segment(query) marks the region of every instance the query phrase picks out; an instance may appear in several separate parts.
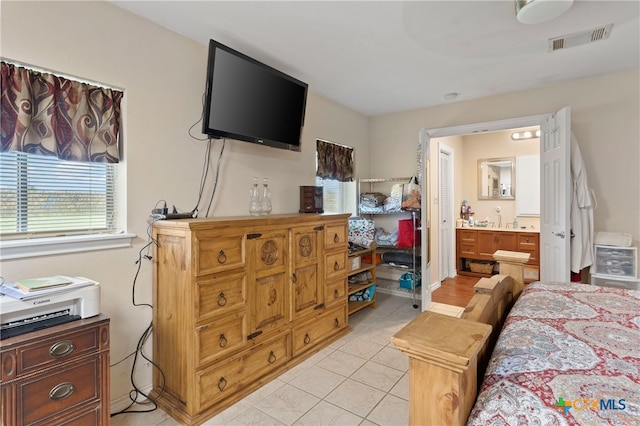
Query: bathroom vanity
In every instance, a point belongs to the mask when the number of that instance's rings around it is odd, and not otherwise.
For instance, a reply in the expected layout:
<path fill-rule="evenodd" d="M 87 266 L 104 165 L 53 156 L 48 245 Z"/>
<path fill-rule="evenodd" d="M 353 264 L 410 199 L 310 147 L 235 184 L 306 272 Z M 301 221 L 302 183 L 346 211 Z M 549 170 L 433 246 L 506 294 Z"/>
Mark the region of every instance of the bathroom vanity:
<path fill-rule="evenodd" d="M 532 229 L 507 229 L 485 228 L 464 228 L 456 228 L 456 268 L 459 275 L 482 277 L 488 277 L 497 272 L 492 254 L 497 250 L 503 250 L 530 253 L 529 261 L 525 265 L 525 282 L 531 282 L 539 279 L 539 231 Z"/>

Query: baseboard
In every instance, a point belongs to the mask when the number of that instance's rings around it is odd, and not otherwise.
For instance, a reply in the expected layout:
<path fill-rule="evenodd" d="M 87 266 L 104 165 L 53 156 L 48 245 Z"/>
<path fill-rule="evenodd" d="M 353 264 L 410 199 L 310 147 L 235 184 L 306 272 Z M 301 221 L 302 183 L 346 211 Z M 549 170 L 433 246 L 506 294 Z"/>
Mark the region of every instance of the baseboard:
<path fill-rule="evenodd" d="M 118 398 L 110 401 L 110 412 L 115 413 L 123 410 L 127 408 L 131 404 L 131 400 L 128 394 Z M 147 395 L 153 390 L 153 385 L 150 384 L 140 390 Z M 149 408 L 144 408 L 147 409 Z"/>

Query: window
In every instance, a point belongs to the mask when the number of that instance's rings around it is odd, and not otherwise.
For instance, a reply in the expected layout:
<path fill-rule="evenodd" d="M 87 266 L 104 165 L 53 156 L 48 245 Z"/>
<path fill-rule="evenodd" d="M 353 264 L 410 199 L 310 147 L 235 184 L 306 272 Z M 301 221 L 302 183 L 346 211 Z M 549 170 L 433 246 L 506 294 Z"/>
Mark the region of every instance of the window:
<path fill-rule="evenodd" d="M 353 167 L 355 159 L 355 154 L 353 148 L 320 139 L 316 139 L 316 186 L 323 186 L 323 210 L 328 213 L 350 213 L 355 214 L 357 210 L 356 201 L 356 186 L 353 180 Z"/>
<path fill-rule="evenodd" d="M 117 182 L 120 157 L 120 128 L 121 105 L 124 92 L 97 84 L 85 82 L 3 61 L 0 64 L 2 71 L 0 100 L 2 113 L 0 155 L 0 250 L 0 260 L 130 246 L 133 235 L 121 233 L 125 221 L 118 223 L 116 199 L 123 197 L 116 190 L 124 186 Z"/>
<path fill-rule="evenodd" d="M 336 180 L 328 179 L 323 179 L 316 176 L 316 186 L 320 186 L 323 187 L 323 208 L 326 213 L 355 213 L 355 182 L 340 182 Z"/>
<path fill-rule="evenodd" d="M 48 236 L 64 234 L 84 234 L 115 231 L 117 223 L 115 188 L 117 169 L 117 164 L 68 161 L 51 156 L 45 156 L 13 151 L 0 153 L 0 234 L 4 238 L 10 237 L 23 238 L 30 236 Z"/>

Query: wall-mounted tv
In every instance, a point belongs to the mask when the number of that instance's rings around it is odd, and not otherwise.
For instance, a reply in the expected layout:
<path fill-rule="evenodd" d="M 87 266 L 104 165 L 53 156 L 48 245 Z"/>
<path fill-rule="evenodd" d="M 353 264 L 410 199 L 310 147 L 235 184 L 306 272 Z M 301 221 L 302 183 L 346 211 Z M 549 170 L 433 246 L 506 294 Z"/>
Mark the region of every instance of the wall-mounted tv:
<path fill-rule="evenodd" d="M 209 49 L 203 120 L 203 133 L 213 138 L 227 138 L 262 144 L 273 147 L 296 151 L 300 151 L 300 138 L 304 120 L 307 90 L 308 85 L 296 79 L 211 39 Z"/>

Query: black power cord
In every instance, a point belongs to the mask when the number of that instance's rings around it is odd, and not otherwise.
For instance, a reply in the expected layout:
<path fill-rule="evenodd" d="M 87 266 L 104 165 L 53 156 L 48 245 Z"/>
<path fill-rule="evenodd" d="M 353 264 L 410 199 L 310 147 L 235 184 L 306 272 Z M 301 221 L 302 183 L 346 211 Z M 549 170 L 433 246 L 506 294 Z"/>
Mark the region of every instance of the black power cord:
<path fill-rule="evenodd" d="M 202 94 L 202 112 L 200 117 L 188 130 L 188 135 L 193 139 L 197 141 L 206 141 L 207 145 L 205 155 L 205 159 L 202 172 L 198 198 L 195 208 L 191 212 L 192 214 L 198 211 L 198 208 L 202 199 L 205 185 L 207 180 L 210 164 L 210 160 L 213 140 L 211 137 L 203 138 L 195 137 L 191 132 L 195 126 L 203 120 L 204 115 L 205 97 L 205 93 Z M 210 210 L 215 194 L 219 179 L 220 165 L 226 144 L 226 139 L 222 138 L 222 145 L 217 162 L 215 178 L 214 184 L 205 216 L 206 218 L 209 214 Z"/>
<path fill-rule="evenodd" d="M 127 413 L 148 413 L 158 409 L 157 400 L 164 392 L 165 386 L 165 375 L 161 368 L 157 364 L 144 354 L 143 349 L 153 331 L 153 323 L 151 322 L 141 335 L 134 352 L 130 354 L 120 361 L 110 366 L 111 367 L 119 364 L 132 356 L 134 356 L 130 374 L 130 379 L 133 389 L 129 392 L 130 404 L 122 410 L 111 414 L 111 417 Z M 135 382 L 134 374 L 140 356 L 147 361 L 159 372 L 162 379 L 162 383 L 159 394 L 154 398 L 142 391 Z M 132 302 L 133 306 L 145 306 L 153 309 L 153 305 L 146 303 L 137 303 L 135 299 L 135 289 L 142 263 L 142 259 L 152 260 L 149 250 L 153 244 L 158 246 L 158 242 L 153 238 L 150 232 L 154 221 L 148 226 L 147 233 L 149 238 L 149 242 L 141 248 L 138 254 L 138 258 L 135 263 L 137 267 L 132 286 Z M 130 409 L 135 405 L 152 405 L 154 408 L 143 410 L 134 410 Z M 140 397 L 144 397 L 144 400 L 139 400 Z M 147 253 L 142 255 L 146 249 Z"/>

